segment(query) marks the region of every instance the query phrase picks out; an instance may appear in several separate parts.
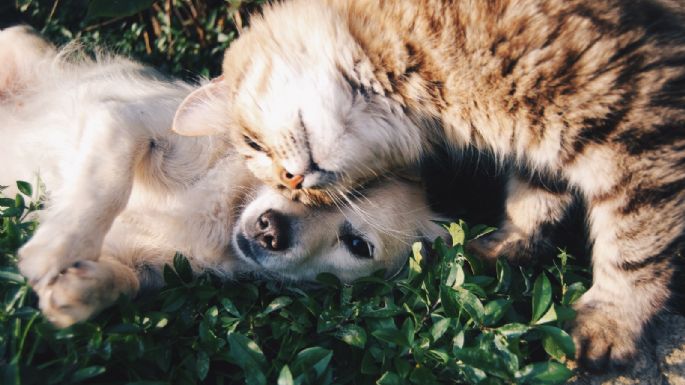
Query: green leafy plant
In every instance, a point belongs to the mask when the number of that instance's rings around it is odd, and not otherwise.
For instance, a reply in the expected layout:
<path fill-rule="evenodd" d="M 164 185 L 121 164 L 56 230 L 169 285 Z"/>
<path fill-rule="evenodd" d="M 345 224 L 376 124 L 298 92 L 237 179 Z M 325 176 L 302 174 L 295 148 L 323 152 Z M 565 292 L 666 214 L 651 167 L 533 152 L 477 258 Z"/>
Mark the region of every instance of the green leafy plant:
<path fill-rule="evenodd" d="M 14 0 L 14 8 L 23 20 L 39 30 L 42 34 L 59 45 L 65 44 L 77 38 L 84 46 L 95 46 L 149 63 L 166 73 L 193 80 L 197 75 L 207 77 L 219 75 L 224 51 L 248 21 L 250 13 L 257 10 L 264 0 L 77 0 L 68 1 Z"/>
<path fill-rule="evenodd" d="M 574 354 L 573 342 L 561 326 L 574 316 L 570 306 L 587 287 L 586 270 L 569 263 L 571 257 L 562 251 L 553 262 L 540 268 L 514 267 L 500 259 L 492 271 L 464 251 L 464 243 L 492 229 L 481 226 L 469 227 L 464 221 L 447 225 L 452 237 L 450 245 L 439 239 L 429 248 L 417 243 L 403 276 L 389 282 L 380 272 L 345 286 L 332 274 L 321 274 L 314 288 L 267 281 L 222 282 L 208 274 L 193 278 L 187 259 L 177 254 L 164 270 L 166 285 L 161 291 L 133 301 L 123 298 L 116 305 L 91 321 L 58 331 L 40 316 L 34 295 L 16 269 L 16 249 L 29 237 L 36 224 L 26 219 L 40 206 L 27 202 L 33 191 L 22 182 L 17 197 L 0 199 L 2 262 L 0 269 L 0 376 L 3 384 L 114 383 L 162 384 L 229 383 L 266 384 L 430 384 L 455 383 L 486 384 L 559 384 L 572 375 L 563 362 Z"/>

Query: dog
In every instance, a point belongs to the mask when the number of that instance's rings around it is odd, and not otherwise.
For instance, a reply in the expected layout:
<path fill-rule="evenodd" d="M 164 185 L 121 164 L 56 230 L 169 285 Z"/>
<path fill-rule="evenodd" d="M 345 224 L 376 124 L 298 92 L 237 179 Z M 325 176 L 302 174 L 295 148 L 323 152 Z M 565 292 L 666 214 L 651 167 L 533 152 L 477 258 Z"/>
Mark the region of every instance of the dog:
<path fill-rule="evenodd" d="M 346 283 L 383 268 L 389 276 L 401 271 L 414 241 L 431 240 L 446 233 L 434 220 L 441 218 L 429 208 L 422 185 L 413 179 L 389 174 L 329 207 L 314 208 L 286 199 L 277 191 L 260 183 L 245 167 L 227 135 L 192 138 L 180 136 L 170 131 L 175 112 L 185 97 L 198 87 L 176 80 L 170 80 L 150 68 L 122 57 L 97 54 L 94 60 L 75 44 L 58 50 L 29 27 L 19 26 L 0 31 L 0 136 L 4 148 L 1 157 L 0 184 L 12 187 L 17 179 L 45 185 L 45 209 L 38 213 L 39 227 L 31 239 L 19 251 L 19 269 L 39 295 L 39 308 L 52 323 L 61 328 L 88 319 L 114 302 L 121 295 L 134 296 L 143 289 L 161 287 L 163 265 L 169 264 L 177 251 L 187 256 L 194 273 L 210 271 L 227 280 L 243 276 L 290 281 L 313 281 L 320 272 L 333 273 Z M 212 125 L 216 122 L 198 120 L 197 124 Z M 9 187 L 4 192 L 13 194 L 17 188 Z"/>

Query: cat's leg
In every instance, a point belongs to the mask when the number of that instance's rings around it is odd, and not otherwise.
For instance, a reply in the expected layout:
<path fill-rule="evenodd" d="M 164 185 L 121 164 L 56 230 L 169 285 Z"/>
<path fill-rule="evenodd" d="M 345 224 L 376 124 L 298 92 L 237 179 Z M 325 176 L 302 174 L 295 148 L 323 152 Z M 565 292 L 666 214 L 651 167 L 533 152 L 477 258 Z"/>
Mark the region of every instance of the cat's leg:
<path fill-rule="evenodd" d="M 683 197 L 671 200 L 658 200 L 651 203 L 647 191 L 639 192 L 640 186 L 633 186 L 633 195 L 619 194 L 610 198 L 602 197 L 590 201 L 589 217 L 593 241 L 593 285 L 580 299 L 575 306 L 577 313 L 572 334 L 576 344 L 578 358 L 582 366 L 591 369 L 603 369 L 607 364 L 618 365 L 625 364 L 636 352 L 643 330 L 653 316 L 664 307 L 669 296 L 669 285 L 673 275 L 672 258 L 676 257 L 684 245 L 682 211 L 678 206 Z M 666 190 L 655 189 L 655 196 L 665 198 Z"/>
<path fill-rule="evenodd" d="M 39 301 L 39 306 L 45 316 L 54 324 L 59 327 L 66 327 L 78 322 L 86 320 L 112 304 L 122 295 L 131 297 L 135 296 L 139 289 L 140 283 L 135 271 L 130 267 L 113 258 L 102 257 L 95 261 L 78 261 L 58 275 L 50 282 L 38 289 Z"/>
<path fill-rule="evenodd" d="M 44 284 L 77 261 L 97 260 L 101 252 L 102 242 L 113 221 L 126 205 L 132 188 L 134 168 L 149 148 L 148 134 L 133 113 L 125 113 L 126 106 L 116 102 L 100 102 L 90 106 L 84 117 L 76 152 L 68 165 L 61 168 L 69 169 L 61 186 L 53 186 L 48 207 L 41 216 L 41 224 L 29 242 L 19 250 L 19 269 L 34 287 Z M 74 150 L 67 147 L 66 152 Z"/>
<path fill-rule="evenodd" d="M 565 189 L 565 187 L 547 186 L 540 183 L 534 183 L 518 175 L 513 175 L 508 179 L 505 217 L 497 231 L 467 243 L 467 250 L 484 259 L 492 261 L 501 256 L 514 261 L 523 261 L 535 255 L 545 239 L 545 228 L 555 224 L 561 220 L 573 199 L 572 194 Z"/>

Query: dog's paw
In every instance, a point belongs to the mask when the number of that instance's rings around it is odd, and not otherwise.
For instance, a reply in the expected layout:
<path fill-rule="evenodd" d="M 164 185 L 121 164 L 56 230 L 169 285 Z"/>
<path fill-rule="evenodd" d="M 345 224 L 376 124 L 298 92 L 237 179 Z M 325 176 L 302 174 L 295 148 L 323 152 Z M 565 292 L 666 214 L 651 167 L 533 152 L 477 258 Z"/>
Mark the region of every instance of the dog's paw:
<path fill-rule="evenodd" d="M 39 306 L 44 315 L 50 322 L 59 327 L 67 327 L 75 323 L 86 320 L 104 308 L 114 303 L 122 292 L 116 281 L 117 277 L 108 266 L 98 262 L 88 261 L 78 261 L 57 275 L 49 282 L 42 286 L 38 292 L 39 298 Z"/>
<path fill-rule="evenodd" d="M 486 261 L 494 262 L 497 258 L 502 257 L 512 262 L 519 263 L 527 261 L 532 256 L 533 248 L 530 239 L 523 236 L 519 233 L 500 229 L 492 233 L 470 241 L 466 246 L 466 251 Z"/>
<path fill-rule="evenodd" d="M 72 236 L 56 230 L 48 223 L 39 229 L 31 240 L 18 251 L 19 259 L 18 266 L 21 274 L 25 276 L 31 286 L 38 290 L 48 282 L 52 281 L 63 271 L 79 260 L 96 260 L 100 253 L 99 248 L 94 247 L 94 243 L 77 235 Z"/>
<path fill-rule="evenodd" d="M 588 304 L 576 306 L 577 316 L 573 323 L 572 336 L 576 346 L 576 359 L 581 367 L 590 371 L 596 372 L 605 370 L 609 368 L 621 368 L 626 366 L 637 353 L 636 347 L 640 332 L 634 330 L 634 326 L 619 318 L 620 311 L 609 304 L 588 303 Z"/>
<path fill-rule="evenodd" d="M 61 264 L 58 263 L 60 258 L 52 256 L 52 251 L 44 248 L 36 242 L 30 242 L 19 250 L 19 258 L 18 267 L 22 275 L 28 279 L 29 284 L 35 288 L 39 287 L 39 283 L 52 280 L 61 270 Z"/>

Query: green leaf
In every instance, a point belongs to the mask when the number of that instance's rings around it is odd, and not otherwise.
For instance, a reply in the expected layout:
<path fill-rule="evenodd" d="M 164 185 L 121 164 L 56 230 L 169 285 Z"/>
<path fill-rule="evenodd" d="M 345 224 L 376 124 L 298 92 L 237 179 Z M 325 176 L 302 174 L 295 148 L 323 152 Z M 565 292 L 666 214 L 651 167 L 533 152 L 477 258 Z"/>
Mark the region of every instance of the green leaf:
<path fill-rule="evenodd" d="M 493 351 L 489 349 L 477 348 L 464 348 L 456 351 L 454 353 L 455 358 L 462 361 L 466 364 L 479 369 L 483 370 L 488 373 L 501 378 L 509 378 L 510 376 L 506 364 L 497 359 L 497 358 Z"/>
<path fill-rule="evenodd" d="M 516 377 L 519 382 L 524 384 L 539 385 L 549 385 L 562 384 L 572 377 L 573 372 L 563 365 L 556 362 L 551 361 L 549 362 L 534 363 L 525 367 L 516 373 Z"/>
<path fill-rule="evenodd" d="M 25 201 L 22 195 L 18 194 L 16 194 L 15 199 L 15 209 L 18 209 L 19 211 L 18 215 L 16 216 L 21 216 L 26 206 L 25 203 Z"/>
<path fill-rule="evenodd" d="M 415 327 L 413 322 L 411 318 L 407 318 L 404 322 L 401 328 L 401 331 L 405 336 L 406 341 L 408 346 L 412 346 L 414 342 Z"/>
<path fill-rule="evenodd" d="M 325 272 L 318 274 L 316 277 L 316 281 L 317 281 L 327 286 L 334 288 L 338 288 L 342 287 L 342 284 L 339 278 L 333 274 L 326 272 Z"/>
<path fill-rule="evenodd" d="M 244 335 L 237 333 L 231 333 L 228 335 L 229 349 L 228 355 L 232 361 L 242 368 L 245 375 L 245 382 L 249 385 L 262 385 L 266 384 L 266 378 L 263 372 L 266 365 L 266 359 L 262 351 L 256 343 Z"/>
<path fill-rule="evenodd" d="M 484 307 L 484 319 L 483 321 L 484 325 L 489 326 L 496 324 L 505 314 L 512 304 L 511 300 L 501 298 L 495 300 L 489 301 Z"/>
<path fill-rule="evenodd" d="M 469 233 L 471 239 L 475 239 L 483 236 L 493 232 L 497 230 L 497 228 L 488 226 L 486 225 L 480 224 L 472 227 Z"/>
<path fill-rule="evenodd" d="M 473 274 L 476 275 L 480 274 L 485 270 L 484 263 L 481 259 L 474 256 L 469 253 L 465 253 L 462 249 L 460 253 L 460 254 L 464 256 L 466 259 L 470 267 Z"/>
<path fill-rule="evenodd" d="M 375 330 L 370 333 L 379 340 L 394 344 L 403 347 L 409 347 L 408 342 L 404 333 L 394 328 L 383 328 Z"/>
<path fill-rule="evenodd" d="M 220 301 L 225 310 L 230 314 L 236 317 L 240 318 L 241 316 L 240 312 L 238 310 L 230 299 L 226 298 L 222 298 Z"/>
<path fill-rule="evenodd" d="M 464 309 L 477 324 L 482 324 L 485 310 L 480 300 L 474 294 L 469 291 L 460 288 L 453 291 L 457 302 L 463 310 Z"/>
<path fill-rule="evenodd" d="M 397 375 L 398 375 L 402 378 L 406 378 L 410 374 L 412 367 L 406 358 L 401 356 L 396 356 L 393 360 L 394 367 Z"/>
<path fill-rule="evenodd" d="M 431 349 L 426 352 L 426 355 L 430 357 L 434 360 L 441 363 L 441 364 L 445 364 L 450 361 L 451 357 L 450 358 L 449 354 L 444 351 L 436 349 Z"/>
<path fill-rule="evenodd" d="M 192 270 L 188 261 L 187 258 L 180 253 L 175 253 L 173 260 L 174 269 L 183 282 L 188 283 L 192 281 L 193 275 Z"/>
<path fill-rule="evenodd" d="M 499 359 L 505 366 L 509 373 L 513 375 L 519 368 L 519 361 L 518 357 L 515 353 L 511 351 L 507 340 L 505 336 L 499 335 L 495 335 L 494 344 L 496 355 Z"/>
<path fill-rule="evenodd" d="M 566 305 L 570 305 L 576 302 L 587 290 L 582 282 L 575 282 L 567 287 L 562 299 L 562 304 Z"/>
<path fill-rule="evenodd" d="M 572 308 L 567 306 L 559 305 L 555 305 L 555 310 L 557 317 L 557 321 L 562 322 L 572 320 L 574 319 L 576 315 L 576 311 Z"/>
<path fill-rule="evenodd" d="M 292 299 L 290 297 L 282 296 L 273 300 L 266 308 L 261 314 L 265 315 L 273 312 L 280 309 L 284 308 L 292 303 Z"/>
<path fill-rule="evenodd" d="M 509 338 L 517 338 L 526 333 L 532 328 L 527 325 L 519 323 L 511 323 L 500 327 L 496 331 L 505 336 Z"/>
<path fill-rule="evenodd" d="M 559 360 L 563 359 L 564 356 L 571 358 L 575 357 L 575 346 L 572 337 L 562 329 L 547 325 L 536 326 L 536 329 L 541 331 L 544 333 L 543 342 L 543 346 L 546 352 L 551 356 Z"/>
<path fill-rule="evenodd" d="M 455 334 L 452 340 L 453 346 L 453 350 L 456 349 L 454 348 L 459 349 L 463 348 L 465 340 L 465 335 L 464 330 L 459 330 L 459 332 Z"/>
<path fill-rule="evenodd" d="M 497 287 L 496 285 L 495 292 L 499 293 L 504 292 L 508 290 L 511 283 L 511 269 L 508 263 L 503 258 L 499 258 L 496 263 Z"/>
<path fill-rule="evenodd" d="M 534 323 L 542 317 L 551 305 L 552 297 L 552 291 L 550 282 L 545 273 L 541 273 L 536 280 L 533 287 L 532 310 L 532 318 L 531 322 Z"/>
<path fill-rule="evenodd" d="M 130 16 L 149 8 L 154 2 L 154 0 L 90 0 L 87 12 L 85 19 L 88 21 L 100 17 L 105 17 L 116 18 Z"/>
<path fill-rule="evenodd" d="M 448 231 L 452 239 L 452 246 L 461 245 L 463 245 L 466 237 L 464 229 L 459 224 L 455 223 L 451 223 L 448 229 Z"/>
<path fill-rule="evenodd" d="M 71 382 L 74 383 L 80 382 L 97 376 L 103 374 L 106 370 L 106 368 L 102 366 L 89 366 L 91 367 L 82 368 L 78 370 L 73 374 L 71 378 Z"/>
<path fill-rule="evenodd" d="M 447 331 L 451 321 L 449 318 L 441 318 L 434 322 L 430 330 L 431 336 L 434 342 L 444 335 L 445 332 Z"/>
<path fill-rule="evenodd" d="M 464 284 L 465 280 L 465 275 L 464 270 L 462 265 L 458 263 L 453 263 L 451 268 L 447 279 L 445 285 L 449 286 L 456 289 Z"/>
<path fill-rule="evenodd" d="M 166 381 L 134 381 L 130 382 L 127 382 L 126 385 L 170 385 L 170 383 Z"/>
<path fill-rule="evenodd" d="M 299 352 L 292 363 L 293 371 L 298 377 L 304 375 L 309 370 L 313 369 L 318 377 L 322 375 L 328 366 L 333 355 L 333 351 L 316 346 L 314 347 L 307 348 Z"/>
<path fill-rule="evenodd" d="M 392 372 L 385 372 L 376 382 L 377 385 L 401 385 L 405 383 L 400 376 Z"/>
<path fill-rule="evenodd" d="M 416 368 L 411 372 L 409 380 L 413 383 L 419 385 L 428 385 L 437 384 L 437 379 L 433 373 L 426 367 L 421 366 Z"/>
<path fill-rule="evenodd" d="M 356 325 L 347 325 L 342 327 L 339 333 L 337 334 L 338 338 L 350 345 L 360 348 L 364 348 L 367 339 L 367 335 L 364 329 Z"/>
<path fill-rule="evenodd" d="M 209 371 L 210 361 L 209 357 L 205 351 L 200 350 L 197 354 L 196 361 L 196 365 L 197 375 L 200 380 L 204 380 L 206 378 Z"/>
<path fill-rule="evenodd" d="M 557 320 L 557 317 L 556 308 L 553 302 L 549 308 L 547 312 L 539 319 L 533 323 L 537 325 L 552 322 Z"/>
<path fill-rule="evenodd" d="M 453 294 L 454 290 L 447 286 L 440 286 L 440 300 L 443 306 L 445 313 L 448 317 L 458 317 L 459 315 L 458 305 L 456 301 L 455 295 Z"/>
<path fill-rule="evenodd" d="M 277 381 L 277 385 L 294 385 L 294 382 L 292 374 L 287 364 L 282 367 L 282 368 L 279 374 L 278 380 Z"/>
<path fill-rule="evenodd" d="M 410 279 L 420 274 L 422 270 L 421 266 L 421 262 L 423 258 L 421 252 L 423 246 L 422 242 L 415 242 L 412 246 L 412 251 L 413 253 L 410 259 L 409 276 Z"/>
<path fill-rule="evenodd" d="M 4 271 L 0 270 L 0 280 L 7 282 L 11 282 L 15 283 L 22 284 L 26 282 L 26 278 L 21 275 L 20 274 L 9 271 Z"/>
<path fill-rule="evenodd" d="M 362 358 L 360 372 L 363 374 L 376 374 L 380 371 L 376 365 L 373 355 L 370 350 L 366 350 Z"/>
<path fill-rule="evenodd" d="M 17 181 L 16 184 L 19 191 L 26 196 L 31 197 L 33 193 L 32 187 L 30 183 L 23 181 Z"/>

